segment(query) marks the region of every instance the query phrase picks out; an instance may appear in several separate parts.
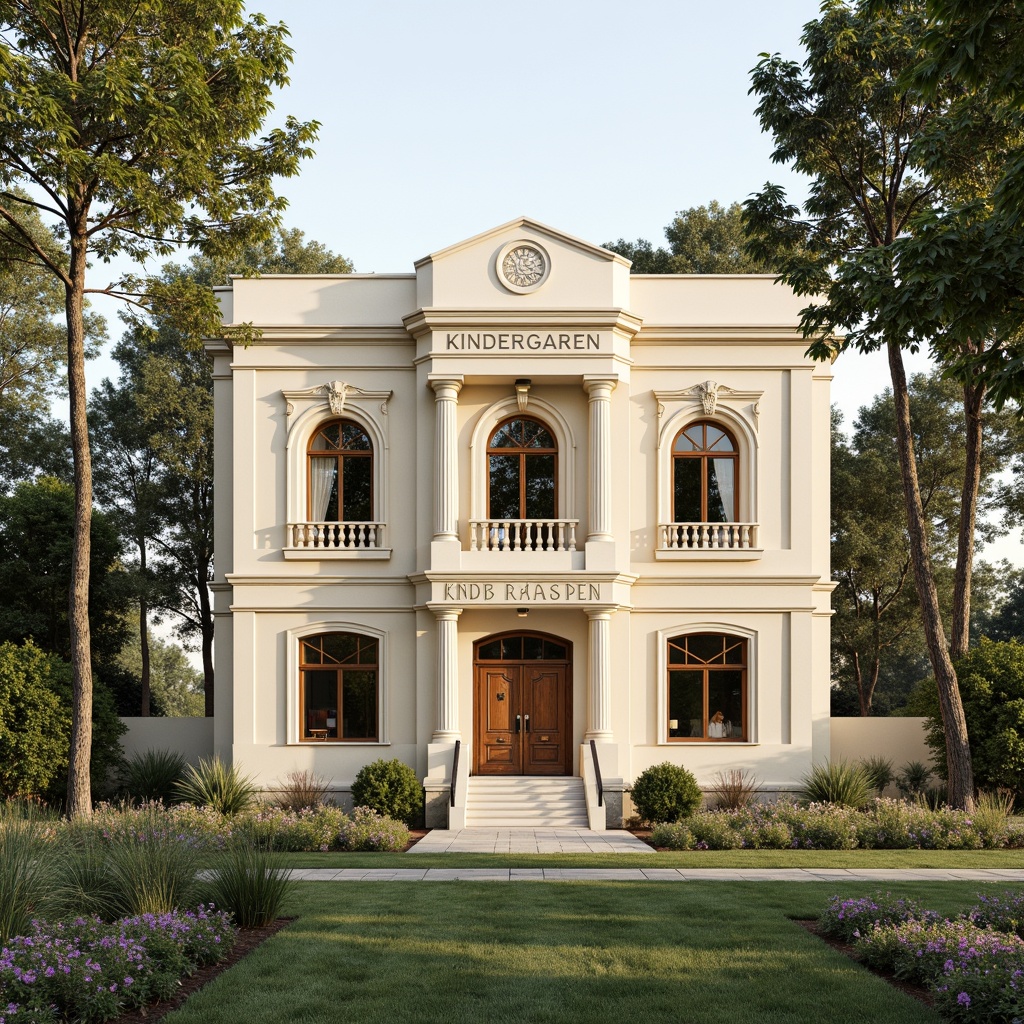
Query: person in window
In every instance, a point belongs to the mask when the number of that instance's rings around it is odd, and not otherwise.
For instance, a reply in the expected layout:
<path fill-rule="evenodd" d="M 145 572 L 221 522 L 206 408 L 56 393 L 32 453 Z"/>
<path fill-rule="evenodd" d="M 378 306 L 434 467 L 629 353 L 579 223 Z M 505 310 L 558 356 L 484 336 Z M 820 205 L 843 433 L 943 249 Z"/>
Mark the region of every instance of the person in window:
<path fill-rule="evenodd" d="M 724 738 L 728 736 L 729 732 L 729 728 L 724 719 L 723 712 L 719 710 L 714 713 L 709 723 L 708 733 L 710 738 Z"/>

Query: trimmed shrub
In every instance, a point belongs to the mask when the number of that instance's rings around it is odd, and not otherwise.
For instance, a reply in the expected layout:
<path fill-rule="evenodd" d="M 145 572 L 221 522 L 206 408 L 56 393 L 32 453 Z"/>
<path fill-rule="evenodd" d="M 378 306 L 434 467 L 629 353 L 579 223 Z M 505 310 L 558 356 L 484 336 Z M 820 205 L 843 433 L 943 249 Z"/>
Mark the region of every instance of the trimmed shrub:
<path fill-rule="evenodd" d="M 128 758 L 121 773 L 121 788 L 127 798 L 132 802 L 160 801 L 168 805 L 180 801 L 179 788 L 187 769 L 187 761 L 182 754 L 168 750 L 148 750 L 143 753 L 136 753 Z"/>
<path fill-rule="evenodd" d="M 647 768 L 639 775 L 630 790 L 636 812 L 643 821 L 651 823 L 675 822 L 693 815 L 702 804 L 703 796 L 694 776 L 686 768 L 667 762 Z"/>
<path fill-rule="evenodd" d="M 357 808 L 364 807 L 400 821 L 411 827 L 422 821 L 424 794 L 423 788 L 413 769 L 398 759 L 379 759 L 362 767 L 357 774 L 352 787 L 353 800 Z"/>
<path fill-rule="evenodd" d="M 842 761 L 828 761 L 822 764 L 814 765 L 809 773 L 802 779 L 801 796 L 813 803 L 831 803 L 854 808 L 862 807 L 872 798 L 873 786 L 865 771 L 860 765 Z"/>
<path fill-rule="evenodd" d="M 254 803 L 258 789 L 249 776 L 243 776 L 236 764 L 226 765 L 218 756 L 211 759 L 200 759 L 198 766 L 187 765 L 183 779 L 175 789 L 181 800 L 213 809 L 225 815 L 235 815 L 249 808 Z"/>

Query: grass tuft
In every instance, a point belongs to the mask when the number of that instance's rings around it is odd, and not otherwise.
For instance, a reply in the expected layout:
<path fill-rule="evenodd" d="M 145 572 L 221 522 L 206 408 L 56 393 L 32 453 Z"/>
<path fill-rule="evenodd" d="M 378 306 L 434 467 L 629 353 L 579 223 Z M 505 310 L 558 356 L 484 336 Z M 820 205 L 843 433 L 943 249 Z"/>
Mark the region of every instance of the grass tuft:
<path fill-rule="evenodd" d="M 214 875 L 207 884 L 209 898 L 218 909 L 231 913 L 237 925 L 248 928 L 267 926 L 278 917 L 295 886 L 285 862 L 281 855 L 270 850 L 245 843 L 234 843 L 224 850 L 217 859 Z"/>
<path fill-rule="evenodd" d="M 811 802 L 818 803 L 831 803 L 853 808 L 859 808 L 867 804 L 873 795 L 873 786 L 866 772 L 860 765 L 842 761 L 829 761 L 814 766 L 802 781 L 801 795 Z"/>
<path fill-rule="evenodd" d="M 210 759 L 200 759 L 198 766 L 187 765 L 183 779 L 175 789 L 180 799 L 201 806 L 209 807 L 226 815 L 234 815 L 246 810 L 254 804 L 258 789 L 249 776 L 243 776 L 235 764 L 228 765 L 218 757 Z"/>

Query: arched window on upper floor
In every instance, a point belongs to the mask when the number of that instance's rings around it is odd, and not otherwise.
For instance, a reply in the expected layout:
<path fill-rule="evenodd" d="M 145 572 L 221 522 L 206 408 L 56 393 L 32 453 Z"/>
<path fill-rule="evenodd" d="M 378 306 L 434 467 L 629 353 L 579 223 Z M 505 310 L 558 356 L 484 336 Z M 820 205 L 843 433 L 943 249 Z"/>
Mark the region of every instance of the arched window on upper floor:
<path fill-rule="evenodd" d="M 366 523 L 373 520 L 373 445 L 367 433 L 359 424 L 349 420 L 336 420 L 323 425 L 311 438 L 307 452 L 308 466 L 308 514 L 311 521 L 330 523 Z"/>
<path fill-rule="evenodd" d="M 738 446 L 730 433 L 723 427 L 711 421 L 702 420 L 688 425 L 679 432 L 674 440 L 672 453 L 673 475 L 672 490 L 674 523 L 736 523 L 739 517 L 738 470 Z"/>

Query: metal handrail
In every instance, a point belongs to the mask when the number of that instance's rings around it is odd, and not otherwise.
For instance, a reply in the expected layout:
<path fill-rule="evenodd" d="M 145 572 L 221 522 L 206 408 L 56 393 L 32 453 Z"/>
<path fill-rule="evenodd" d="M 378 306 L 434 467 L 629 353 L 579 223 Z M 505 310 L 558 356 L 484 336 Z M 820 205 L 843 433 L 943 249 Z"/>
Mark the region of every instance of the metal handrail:
<path fill-rule="evenodd" d="M 455 808 L 456 802 L 456 785 L 458 773 L 461 743 L 461 740 L 456 740 L 454 750 L 452 772 L 450 791 L 450 806 Z"/>
<path fill-rule="evenodd" d="M 598 795 L 598 806 L 603 806 L 603 785 L 596 745 L 595 741 L 591 738 L 590 745 L 594 766 Z"/>

